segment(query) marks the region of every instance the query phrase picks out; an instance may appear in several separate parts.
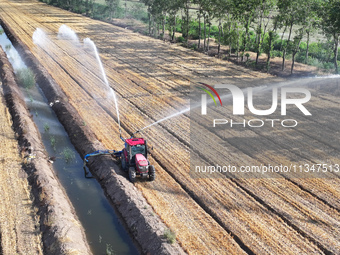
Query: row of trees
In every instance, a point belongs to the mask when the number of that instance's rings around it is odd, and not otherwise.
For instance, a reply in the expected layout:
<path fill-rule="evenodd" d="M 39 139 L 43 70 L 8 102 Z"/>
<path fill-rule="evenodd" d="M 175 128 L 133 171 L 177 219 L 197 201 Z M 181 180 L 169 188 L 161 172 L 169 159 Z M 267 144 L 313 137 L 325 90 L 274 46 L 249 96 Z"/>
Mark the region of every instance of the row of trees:
<path fill-rule="evenodd" d="M 178 22 L 181 21 L 181 31 L 185 40 L 189 40 L 193 16 L 198 21 L 198 48 L 203 47 L 204 52 L 209 50 L 209 40 L 213 22 L 218 24 L 218 33 L 215 37 L 217 40 L 219 53 L 221 43 L 229 45 L 229 55 L 233 49 L 243 62 L 244 51 L 254 50 L 257 54 L 255 64 L 257 65 L 261 53 L 267 53 L 267 66 L 269 70 L 274 43 L 277 38 L 281 37 L 282 70 L 284 71 L 287 52 L 291 53 L 292 61 L 291 72 L 293 72 L 296 54 L 300 51 L 301 42 L 306 40 L 305 60 L 308 60 L 310 40 L 317 31 L 322 30 L 327 38 L 333 42 L 332 57 L 336 73 L 339 73 L 338 60 L 338 53 L 340 30 L 340 0 L 335 0 L 183 0 L 140 0 L 148 7 L 149 23 L 149 34 L 152 34 L 161 27 L 163 38 L 166 30 L 170 31 L 170 35 L 173 40 Z"/>
<path fill-rule="evenodd" d="M 235 53 L 237 58 L 244 62 L 245 51 L 256 51 L 256 59 L 254 64 L 258 66 L 259 56 L 263 53 L 267 53 L 266 69 L 270 69 L 270 60 L 273 54 L 282 56 L 282 70 L 284 70 L 287 53 L 292 59 L 291 73 L 293 72 L 296 56 L 307 64 L 311 58 L 309 52 L 311 39 L 319 30 L 323 32 L 329 43 L 321 44 L 328 49 L 319 49 L 319 51 L 325 51 L 328 56 L 320 61 L 332 61 L 335 72 L 339 73 L 339 64 L 340 58 L 338 54 L 340 30 L 340 0 L 335 0 L 141 0 L 129 5 L 133 8 L 135 13 L 142 11 L 141 2 L 145 5 L 147 10 L 148 34 L 165 38 L 165 34 L 168 30 L 171 40 L 175 40 L 175 32 L 182 32 L 181 40 L 187 41 L 192 38 L 198 39 L 198 45 L 194 46 L 205 51 L 209 51 L 210 38 L 214 36 L 218 44 L 218 54 L 220 54 L 220 48 L 221 44 L 229 46 L 228 54 Z M 103 19 L 118 17 L 124 12 L 126 18 L 127 1 L 113 0 L 105 0 L 105 5 L 98 4 L 95 0 L 41 0 L 43 1 L 76 12 L 85 14 L 92 17 Z M 301 57 L 301 48 L 303 48 L 304 57 Z M 125 7 L 123 11 L 122 2 Z"/>

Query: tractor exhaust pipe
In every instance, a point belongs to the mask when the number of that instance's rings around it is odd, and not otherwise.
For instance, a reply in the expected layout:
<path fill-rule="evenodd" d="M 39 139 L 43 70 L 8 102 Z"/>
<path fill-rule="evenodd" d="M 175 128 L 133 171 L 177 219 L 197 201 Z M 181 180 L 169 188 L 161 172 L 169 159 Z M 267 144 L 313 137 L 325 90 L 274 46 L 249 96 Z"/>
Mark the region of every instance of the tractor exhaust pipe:
<path fill-rule="evenodd" d="M 138 130 L 132 134 L 131 138 L 135 136 L 135 134 L 139 133 L 141 130 Z"/>
<path fill-rule="evenodd" d="M 140 132 L 140 130 L 139 130 L 138 130 L 132 134 L 131 137 L 132 139 L 135 135 L 136 134 Z M 122 137 L 121 132 L 120 133 L 120 138 L 124 143 L 126 139 Z"/>

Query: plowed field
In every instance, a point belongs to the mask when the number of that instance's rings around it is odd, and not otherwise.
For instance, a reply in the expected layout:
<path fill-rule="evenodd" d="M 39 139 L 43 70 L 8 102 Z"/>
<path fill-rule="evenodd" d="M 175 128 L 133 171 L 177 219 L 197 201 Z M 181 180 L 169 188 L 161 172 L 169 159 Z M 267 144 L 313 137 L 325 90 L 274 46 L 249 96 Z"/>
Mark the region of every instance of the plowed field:
<path fill-rule="evenodd" d="M 157 176 L 155 182 L 137 182 L 137 186 L 157 213 L 177 235 L 177 240 L 189 254 L 340 254 L 340 183 L 337 175 L 332 174 L 331 178 L 317 179 L 280 178 L 260 179 L 194 178 L 189 173 L 190 159 L 189 155 L 190 127 L 189 115 L 187 113 L 146 129 L 142 134 L 153 147 L 150 160 L 156 166 Z M 107 98 L 108 89 L 103 85 L 100 72 L 95 62 L 70 40 L 57 39 L 58 28 L 64 23 L 75 31 L 80 39 L 91 38 L 97 45 L 111 86 L 117 94 L 124 137 L 155 121 L 189 107 L 188 95 L 191 82 L 205 82 L 209 84 L 230 83 L 244 87 L 281 82 L 278 78 L 256 72 L 173 45 L 167 44 L 115 26 L 78 15 L 31 0 L 1 0 L 0 5 L 0 17 L 28 47 L 67 95 L 67 99 L 77 110 L 84 121 L 107 148 L 120 150 L 123 145 L 120 139 L 114 103 Z M 294 137 L 299 144 L 303 141 L 306 148 L 315 148 L 308 153 L 300 152 L 309 163 L 326 153 L 334 156 L 334 163 L 339 160 L 338 126 L 330 123 L 323 126 L 329 135 L 328 142 L 320 141 L 313 129 L 323 124 L 321 111 L 333 111 L 322 109 L 327 104 L 339 117 L 337 94 L 314 97 L 314 111 L 318 116 L 314 125 L 307 129 L 284 133 L 268 137 L 259 131 L 247 129 L 242 133 L 245 142 L 241 143 L 231 139 L 240 135 L 230 130 L 228 134 L 229 151 L 224 151 L 223 147 L 209 146 L 208 136 L 225 143 L 225 134 L 212 133 L 201 128 L 191 128 L 203 137 L 198 147 L 205 146 L 205 160 L 209 161 L 209 155 L 219 155 L 228 161 L 236 164 L 259 165 L 269 160 L 277 164 L 297 160 L 296 151 L 290 149 Z M 33 44 L 32 35 L 37 28 L 43 29 L 49 37 L 45 48 Z M 276 145 L 280 143 L 280 156 L 275 152 Z M 222 114 L 216 111 L 216 117 Z M 192 155 L 192 160 L 199 156 Z"/>

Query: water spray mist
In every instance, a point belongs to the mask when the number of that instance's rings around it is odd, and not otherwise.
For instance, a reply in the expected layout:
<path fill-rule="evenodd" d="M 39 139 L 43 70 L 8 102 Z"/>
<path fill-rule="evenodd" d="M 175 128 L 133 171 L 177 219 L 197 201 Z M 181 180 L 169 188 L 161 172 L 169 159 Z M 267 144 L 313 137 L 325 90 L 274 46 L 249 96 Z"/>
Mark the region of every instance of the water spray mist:
<path fill-rule="evenodd" d="M 107 88 L 109 88 L 110 94 L 113 97 L 115 104 L 117 116 L 117 119 L 119 127 L 120 136 L 121 138 L 121 127 L 119 113 L 118 103 L 117 99 L 116 94 L 112 88 L 109 85 L 105 71 L 99 55 L 97 48 L 95 44 L 91 39 L 85 37 L 84 42 L 85 47 L 86 45 L 90 46 L 93 50 L 97 61 L 99 65 L 102 75 L 104 83 L 106 84 Z"/>

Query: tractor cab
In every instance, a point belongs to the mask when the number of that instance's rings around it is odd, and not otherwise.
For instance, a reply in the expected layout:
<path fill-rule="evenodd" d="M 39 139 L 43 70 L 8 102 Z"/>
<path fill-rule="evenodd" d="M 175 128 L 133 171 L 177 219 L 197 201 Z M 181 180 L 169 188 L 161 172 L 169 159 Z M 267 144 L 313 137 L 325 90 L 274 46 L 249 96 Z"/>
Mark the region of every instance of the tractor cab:
<path fill-rule="evenodd" d="M 143 155 L 145 158 L 146 160 L 147 158 L 147 147 L 146 140 L 145 140 L 142 138 L 133 138 L 129 139 L 126 139 L 125 142 L 125 147 L 127 154 L 129 163 L 131 164 L 135 163 L 136 155 L 139 154 Z"/>

